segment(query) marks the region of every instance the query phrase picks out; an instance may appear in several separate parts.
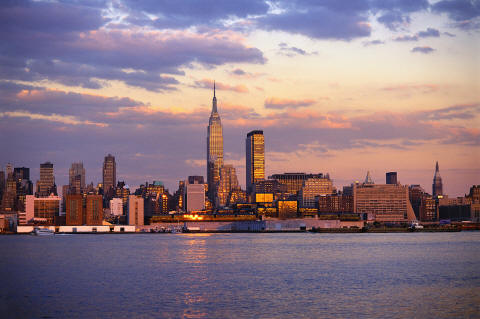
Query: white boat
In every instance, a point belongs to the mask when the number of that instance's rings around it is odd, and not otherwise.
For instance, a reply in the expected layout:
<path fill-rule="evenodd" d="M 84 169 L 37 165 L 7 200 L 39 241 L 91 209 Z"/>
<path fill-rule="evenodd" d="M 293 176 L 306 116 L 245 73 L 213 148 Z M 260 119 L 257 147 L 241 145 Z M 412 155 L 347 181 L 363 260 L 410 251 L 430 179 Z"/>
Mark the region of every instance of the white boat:
<path fill-rule="evenodd" d="M 418 221 L 413 221 L 410 226 L 410 228 L 414 230 L 417 229 L 422 229 L 425 227 L 422 225 L 420 225 Z"/>
<path fill-rule="evenodd" d="M 54 231 L 50 229 L 46 228 L 35 228 L 32 234 L 35 235 L 39 236 L 54 235 Z"/>

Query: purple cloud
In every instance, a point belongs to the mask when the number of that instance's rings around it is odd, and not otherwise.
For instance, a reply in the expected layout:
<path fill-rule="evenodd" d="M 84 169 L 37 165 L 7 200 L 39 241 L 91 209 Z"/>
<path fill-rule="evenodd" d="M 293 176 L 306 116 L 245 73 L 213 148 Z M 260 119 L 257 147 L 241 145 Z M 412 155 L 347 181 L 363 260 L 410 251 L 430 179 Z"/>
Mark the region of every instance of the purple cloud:
<path fill-rule="evenodd" d="M 363 42 L 364 47 L 365 46 L 378 45 L 385 44 L 385 42 L 381 40 L 377 40 L 379 39 L 375 40 L 367 41 Z"/>
<path fill-rule="evenodd" d="M 424 46 L 422 47 L 415 47 L 410 51 L 416 53 L 417 52 L 427 54 L 431 53 L 436 50 L 428 46 Z"/>
<path fill-rule="evenodd" d="M 440 36 L 440 32 L 436 29 L 432 28 L 427 28 L 427 30 L 423 31 L 421 31 L 417 33 L 418 37 L 422 38 L 431 37 L 438 37 Z"/>

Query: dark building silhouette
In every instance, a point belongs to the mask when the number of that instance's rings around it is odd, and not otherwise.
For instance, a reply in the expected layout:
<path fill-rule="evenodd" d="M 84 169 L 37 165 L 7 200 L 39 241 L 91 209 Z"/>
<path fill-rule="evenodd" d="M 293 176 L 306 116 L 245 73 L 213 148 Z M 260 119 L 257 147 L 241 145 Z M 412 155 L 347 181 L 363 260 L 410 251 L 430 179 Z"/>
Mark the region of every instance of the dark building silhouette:
<path fill-rule="evenodd" d="M 114 189 L 116 185 L 116 165 L 115 158 L 113 155 L 109 154 L 104 158 L 103 168 L 102 173 L 103 171 L 103 183 L 102 185 L 104 193 L 106 199 L 110 200 L 113 197 L 114 193 Z"/>
<path fill-rule="evenodd" d="M 443 186 L 442 179 L 439 172 L 439 167 L 438 162 L 437 160 L 436 165 L 435 173 L 434 175 L 432 187 L 432 195 L 435 197 L 442 196 L 443 194 Z"/>
<path fill-rule="evenodd" d="M 386 175 L 386 184 L 397 184 L 397 172 L 387 172 Z"/>

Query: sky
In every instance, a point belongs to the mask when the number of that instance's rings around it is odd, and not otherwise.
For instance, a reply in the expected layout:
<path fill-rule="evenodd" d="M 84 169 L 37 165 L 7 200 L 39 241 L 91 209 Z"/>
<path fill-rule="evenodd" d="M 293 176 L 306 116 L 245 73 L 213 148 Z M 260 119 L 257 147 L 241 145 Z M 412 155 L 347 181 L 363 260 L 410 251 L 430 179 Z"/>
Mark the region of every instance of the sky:
<path fill-rule="evenodd" d="M 401 184 L 420 184 L 430 194 L 435 165 L 438 160 L 446 194 L 461 197 L 474 184 L 480 183 L 480 0 L 356 0 L 352 1 L 316 0 L 174 1 L 170 0 L 56 1 L 7 1 L 0 1 L 0 165 L 30 166 L 32 181 L 38 180 L 40 162 L 54 162 L 56 185 L 68 184 L 68 169 L 72 162 L 83 161 L 88 182 L 100 183 L 103 159 L 109 152 L 117 158 L 117 180 L 123 180 L 133 189 L 146 181 L 162 180 L 172 193 L 188 175 L 206 175 L 206 136 L 215 79 L 219 113 L 223 124 L 225 163 L 234 165 L 241 185 L 245 186 L 245 137 L 253 129 L 264 130 L 267 175 L 288 172 L 329 173 L 338 189 L 355 181 L 363 181 L 368 170 L 376 183 L 385 183 L 385 172 L 396 171 Z"/>

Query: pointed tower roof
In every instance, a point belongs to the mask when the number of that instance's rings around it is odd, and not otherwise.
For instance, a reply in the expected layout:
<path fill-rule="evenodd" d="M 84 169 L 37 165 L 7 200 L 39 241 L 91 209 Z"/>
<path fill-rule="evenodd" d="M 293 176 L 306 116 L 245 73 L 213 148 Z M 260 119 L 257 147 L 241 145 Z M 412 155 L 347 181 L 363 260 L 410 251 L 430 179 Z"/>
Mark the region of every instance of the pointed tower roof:
<path fill-rule="evenodd" d="M 372 179 L 369 171 L 367 171 L 367 174 L 365 179 L 364 184 L 374 184 L 374 183 Z"/>
<path fill-rule="evenodd" d="M 217 102 L 215 88 L 215 80 L 214 82 L 214 94 L 212 102 L 212 114 L 217 113 L 218 113 L 217 108 Z"/>

